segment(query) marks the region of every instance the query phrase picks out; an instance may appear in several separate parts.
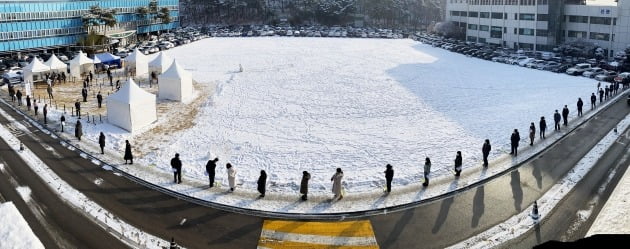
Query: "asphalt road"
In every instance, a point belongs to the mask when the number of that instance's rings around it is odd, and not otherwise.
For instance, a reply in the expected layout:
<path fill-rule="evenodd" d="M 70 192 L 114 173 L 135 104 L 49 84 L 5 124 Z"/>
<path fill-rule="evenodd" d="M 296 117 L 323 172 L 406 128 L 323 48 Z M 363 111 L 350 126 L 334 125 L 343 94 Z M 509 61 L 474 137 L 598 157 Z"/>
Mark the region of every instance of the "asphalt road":
<path fill-rule="evenodd" d="M 563 176 L 608 132 L 629 113 L 630 109 L 624 101 L 619 101 L 538 156 L 518 168 L 483 185 L 404 211 L 377 216 L 370 218 L 380 248 L 442 248 L 479 233 L 509 218 L 537 199 Z M 20 136 L 20 140 L 43 160 L 58 175 L 76 189 L 123 220 L 151 234 L 166 239 L 173 237 L 182 245 L 189 248 L 256 248 L 262 225 L 263 218 L 231 213 L 189 203 L 149 189 L 102 169 L 63 146 L 56 140 L 30 127 L 32 134 Z M 104 239 L 65 229 L 71 238 L 83 239 L 82 243 L 102 243 Z M 30 184 L 38 178 L 27 172 L 19 180 Z M 25 118 L 1 104 L 0 107 L 19 121 Z M 11 168 L 28 168 L 18 162 L 9 161 L 14 159 L 5 159 Z M 0 124 L 6 125 L 8 121 L 0 115 Z M 57 153 L 51 153 L 43 144 L 51 147 Z M 78 223 L 82 220 L 71 220 L 62 223 Z M 93 182 L 98 179 L 103 181 L 99 186 Z M 34 186 L 33 192 L 45 191 Z M 59 220 L 69 219 L 63 215 Z M 101 248 L 87 246 L 84 248 Z M 611 157 L 610 162 L 616 161 Z"/>
<path fill-rule="evenodd" d="M 5 141 L 0 138 L 0 160 L 5 166 L 4 172 L 0 172 L 0 191 L 7 201 L 13 202 L 41 242 L 48 248 L 100 248 L 104 249 L 119 248 L 128 248 L 128 246 L 113 236 L 80 212 L 60 199 L 48 185 L 39 178 Z M 15 190 L 17 186 L 25 186 L 31 189 L 31 201 L 25 202 Z"/>

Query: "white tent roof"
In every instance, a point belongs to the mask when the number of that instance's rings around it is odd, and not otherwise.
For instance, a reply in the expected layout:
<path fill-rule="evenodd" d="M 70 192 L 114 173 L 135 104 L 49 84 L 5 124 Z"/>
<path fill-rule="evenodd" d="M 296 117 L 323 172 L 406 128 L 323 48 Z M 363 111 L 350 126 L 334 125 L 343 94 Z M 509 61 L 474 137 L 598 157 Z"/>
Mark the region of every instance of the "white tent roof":
<path fill-rule="evenodd" d="M 173 60 L 166 55 L 162 52 L 160 52 L 153 60 L 149 62 L 149 67 L 154 67 L 167 68 L 171 65 Z"/>
<path fill-rule="evenodd" d="M 83 52 L 79 51 L 79 55 L 78 53 L 70 62 L 70 64 L 82 65 L 87 64 L 92 64 L 94 63 L 92 59 L 88 58 Z"/>
<path fill-rule="evenodd" d="M 125 58 L 125 61 L 129 62 L 134 63 L 138 61 L 148 61 L 148 59 L 146 55 L 145 55 L 136 48 L 134 51 Z"/>
<path fill-rule="evenodd" d="M 47 66 L 38 59 L 36 58 L 34 58 L 28 65 L 23 68 L 23 71 L 26 72 L 30 72 L 34 73 L 45 72 L 50 70 L 50 67 Z"/>
<path fill-rule="evenodd" d="M 163 78 L 172 78 L 179 79 L 188 78 L 192 78 L 192 74 L 189 72 L 185 70 L 178 64 L 176 60 L 173 60 L 173 62 L 169 68 L 160 76 Z"/>
<path fill-rule="evenodd" d="M 44 64 L 49 67 L 50 67 L 51 70 L 63 69 L 67 69 L 67 65 L 56 57 L 57 56 L 53 54 Z"/>
<path fill-rule="evenodd" d="M 154 95 L 142 89 L 130 78 L 117 92 L 109 96 L 108 95 L 108 100 L 120 102 L 121 103 L 130 104 L 138 102 L 142 102 L 149 98 L 156 99 Z"/>

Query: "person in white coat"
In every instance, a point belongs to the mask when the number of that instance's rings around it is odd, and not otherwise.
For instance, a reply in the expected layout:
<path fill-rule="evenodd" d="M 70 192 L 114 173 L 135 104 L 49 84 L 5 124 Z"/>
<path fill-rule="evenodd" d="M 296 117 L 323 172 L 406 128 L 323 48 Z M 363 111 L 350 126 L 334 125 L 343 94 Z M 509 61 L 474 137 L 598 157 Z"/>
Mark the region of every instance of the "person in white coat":
<path fill-rule="evenodd" d="M 227 163 L 226 166 L 228 175 L 228 179 L 230 190 L 230 191 L 234 191 L 235 185 L 236 170 L 235 170 L 230 163 Z"/>
<path fill-rule="evenodd" d="M 341 168 L 337 168 L 336 171 L 336 172 L 331 179 L 332 182 L 333 180 L 333 184 L 332 191 L 334 194 L 333 200 L 338 198 L 338 200 L 341 200 L 343 198 L 341 182 L 342 182 L 343 174 Z"/>

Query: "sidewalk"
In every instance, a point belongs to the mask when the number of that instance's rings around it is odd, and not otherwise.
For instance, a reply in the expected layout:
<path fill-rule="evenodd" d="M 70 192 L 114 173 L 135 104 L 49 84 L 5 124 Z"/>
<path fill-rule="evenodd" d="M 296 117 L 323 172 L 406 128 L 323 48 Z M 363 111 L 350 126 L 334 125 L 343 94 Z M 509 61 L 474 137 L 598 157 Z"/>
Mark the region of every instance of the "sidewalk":
<path fill-rule="evenodd" d="M 209 189 L 207 179 L 193 179 L 186 176 L 186 165 L 184 165 L 182 184 L 173 184 L 173 175 L 153 167 L 135 164 L 131 165 L 122 164 L 122 152 L 107 150 L 105 155 L 100 155 L 100 149 L 96 144 L 85 141 L 79 142 L 74 138 L 73 128 L 68 126 L 64 133 L 57 133 L 63 138 L 62 145 L 69 147 L 66 142 L 72 143 L 81 149 L 117 168 L 153 184 L 197 198 L 212 202 L 244 208 L 275 212 L 300 214 L 309 213 L 335 213 L 372 210 L 415 202 L 432 198 L 460 189 L 493 176 L 518 165 L 543 151 L 568 133 L 619 98 L 624 98 L 627 91 L 624 91 L 599 106 L 595 112 L 587 110 L 583 117 L 571 120 L 568 127 L 563 126 L 561 132 L 550 132 L 545 140 L 536 142 L 534 146 L 522 148 L 517 159 L 507 155 L 502 156 L 491 162 L 489 168 L 483 168 L 481 164 L 465 167 L 460 177 L 456 179 L 451 175 L 433 178 L 430 185 L 426 188 L 422 188 L 422 178 L 418 176 L 418 181 L 404 186 L 392 185 L 392 193 L 387 195 L 379 188 L 372 191 L 356 193 L 350 192 L 341 201 L 331 201 L 332 195 L 329 189 L 323 190 L 311 190 L 308 201 L 300 201 L 298 191 L 291 193 L 268 192 L 263 200 L 259 198 L 256 189 L 237 186 L 236 191 L 230 193 L 224 176 L 217 176 L 217 180 L 223 185 Z M 55 130 L 60 125 L 54 121 L 48 124 L 49 129 Z M 31 124 L 41 129 L 42 125 L 31 120 Z M 70 124 L 74 121 L 67 117 L 67 123 Z M 9 115 L 3 111 L 0 111 L 2 115 Z M 87 159 L 88 155 L 80 154 Z"/>

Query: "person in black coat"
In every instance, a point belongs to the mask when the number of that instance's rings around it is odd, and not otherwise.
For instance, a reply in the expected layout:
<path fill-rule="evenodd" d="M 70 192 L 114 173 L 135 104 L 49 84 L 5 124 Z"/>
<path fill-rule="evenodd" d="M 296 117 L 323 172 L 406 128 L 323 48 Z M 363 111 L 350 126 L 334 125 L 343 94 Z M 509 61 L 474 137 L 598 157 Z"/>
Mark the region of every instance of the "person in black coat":
<path fill-rule="evenodd" d="M 488 157 L 491 150 L 491 146 L 489 140 L 490 139 L 486 139 L 482 147 L 483 161 L 484 161 L 483 166 L 486 167 L 488 166 Z"/>
<path fill-rule="evenodd" d="M 220 160 L 217 158 L 212 159 L 214 160 L 209 160 L 206 165 L 206 171 L 208 175 L 209 179 L 209 188 L 212 188 L 214 185 L 215 175 L 216 163 Z"/>
<path fill-rule="evenodd" d="M 543 139 L 545 138 L 545 133 L 547 126 L 544 116 L 542 117 L 541 118 L 539 123 L 540 133 L 540 138 Z"/>
<path fill-rule="evenodd" d="M 102 104 L 103 97 L 102 96 L 100 90 L 97 95 L 97 98 L 98 108 L 101 108 Z"/>
<path fill-rule="evenodd" d="M 514 129 L 514 130 L 511 136 L 511 153 L 509 154 L 514 154 L 512 155 L 517 156 L 518 145 L 520 141 L 520 135 L 517 129 Z"/>
<path fill-rule="evenodd" d="M 386 180 L 386 192 L 389 193 L 391 192 L 391 183 L 393 179 L 394 175 L 394 171 L 392 165 L 388 164 L 386 166 L 386 171 L 384 171 Z"/>
<path fill-rule="evenodd" d="M 609 96 L 610 90 L 609 92 L 609 88 L 607 85 L 604 90 L 605 94 L 604 95 L 604 99 L 607 100 Z"/>
<path fill-rule="evenodd" d="M 93 79 L 93 75 L 92 71 L 89 71 L 89 80 L 91 83 Z"/>
<path fill-rule="evenodd" d="M 75 137 L 77 137 L 79 141 L 81 141 L 81 137 L 83 134 L 82 129 L 82 125 L 80 121 L 78 119 L 77 122 L 75 126 Z"/>
<path fill-rule="evenodd" d="M 11 102 L 15 102 L 16 99 L 15 94 L 15 88 L 11 85 L 9 83 L 8 88 L 9 94 L 11 98 Z"/>
<path fill-rule="evenodd" d="M 127 164 L 127 161 L 130 161 L 130 164 L 133 164 L 133 157 L 132 153 L 131 146 L 128 140 L 126 140 L 125 143 L 125 151 L 124 156 L 125 164 Z"/>
<path fill-rule="evenodd" d="M 558 114 L 558 110 L 555 110 L 554 117 L 555 124 L 554 128 L 556 131 L 560 130 L 560 126 L 561 116 L 559 112 Z"/>
<path fill-rule="evenodd" d="M 562 111 L 563 122 L 564 126 L 567 126 L 568 124 L 568 120 L 569 110 L 567 106 L 568 105 L 565 105 Z"/>
<path fill-rule="evenodd" d="M 462 160 L 461 151 L 457 151 L 457 153 L 456 157 L 454 161 L 454 165 L 455 175 L 457 177 L 459 177 L 462 170 Z"/>
<path fill-rule="evenodd" d="M 17 102 L 18 100 L 18 105 L 21 106 L 22 104 L 22 94 L 20 90 L 17 90 L 16 94 Z"/>
<path fill-rule="evenodd" d="M 597 98 L 595 94 L 596 93 L 592 93 L 591 98 L 590 96 L 591 104 L 591 108 L 592 110 L 596 108 L 596 102 Z"/>
<path fill-rule="evenodd" d="M 261 170 L 261 174 L 257 182 L 257 189 L 260 194 L 259 198 L 263 198 L 265 196 L 266 188 L 267 173 L 263 170 Z"/>
<path fill-rule="evenodd" d="M 26 96 L 26 100 L 27 110 L 30 111 L 31 109 L 31 100 L 30 95 L 28 95 Z"/>
<path fill-rule="evenodd" d="M 75 103 L 75 107 L 76 117 L 77 115 L 80 120 L 81 118 L 81 111 L 80 113 L 81 105 L 80 103 L 77 98 L 77 101 Z"/>
<path fill-rule="evenodd" d="M 87 102 L 88 91 L 87 88 L 84 87 L 82 90 L 81 94 L 83 98 L 83 102 Z"/>
<path fill-rule="evenodd" d="M 47 104 L 45 104 L 45 106 L 43 108 L 43 114 L 44 120 L 44 124 L 47 124 L 47 115 L 48 111 L 47 108 Z"/>
<path fill-rule="evenodd" d="M 98 138 L 100 148 L 101 150 L 101 154 L 104 154 L 105 141 L 106 137 L 105 136 L 102 131 L 101 133 L 100 131 L 99 140 Z"/>
<path fill-rule="evenodd" d="M 62 114 L 60 118 L 61 128 L 61 132 L 64 132 L 64 128 L 66 119 L 65 120 L 65 115 Z"/>
<path fill-rule="evenodd" d="M 310 173 L 306 171 L 303 171 L 303 175 L 301 180 L 300 189 L 300 194 L 302 194 L 301 198 L 304 202 L 305 201 L 307 200 L 308 188 L 308 183 L 311 177 Z"/>
<path fill-rule="evenodd" d="M 577 104 L 578 116 L 579 117 L 583 116 L 582 107 L 583 109 L 583 102 L 581 98 L 578 98 Z"/>
<path fill-rule="evenodd" d="M 33 101 L 34 113 L 36 117 L 38 114 L 39 107 L 37 103 L 37 101 Z"/>
<path fill-rule="evenodd" d="M 173 170 L 174 176 L 174 182 L 180 184 L 181 182 L 181 172 L 182 164 L 180 158 L 179 160 L 179 155 L 180 154 L 176 153 L 174 159 L 173 157 L 170 163 L 170 164 Z"/>
<path fill-rule="evenodd" d="M 603 102 L 604 94 L 604 90 L 600 88 L 599 93 L 599 98 L 601 104 Z"/>

